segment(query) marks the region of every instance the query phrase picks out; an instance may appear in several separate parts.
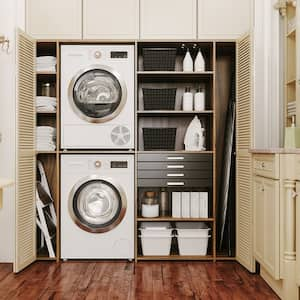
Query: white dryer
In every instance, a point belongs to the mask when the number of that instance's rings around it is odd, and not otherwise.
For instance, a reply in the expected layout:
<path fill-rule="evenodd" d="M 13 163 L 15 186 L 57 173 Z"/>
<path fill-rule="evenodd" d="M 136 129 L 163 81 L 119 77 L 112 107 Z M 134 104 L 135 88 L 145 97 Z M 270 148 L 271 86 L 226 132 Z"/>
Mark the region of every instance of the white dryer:
<path fill-rule="evenodd" d="M 66 149 L 129 149 L 134 148 L 134 45 L 61 45 L 61 148 Z"/>
<path fill-rule="evenodd" d="M 61 259 L 134 259 L 134 155 L 70 155 L 66 154 L 61 156 Z"/>

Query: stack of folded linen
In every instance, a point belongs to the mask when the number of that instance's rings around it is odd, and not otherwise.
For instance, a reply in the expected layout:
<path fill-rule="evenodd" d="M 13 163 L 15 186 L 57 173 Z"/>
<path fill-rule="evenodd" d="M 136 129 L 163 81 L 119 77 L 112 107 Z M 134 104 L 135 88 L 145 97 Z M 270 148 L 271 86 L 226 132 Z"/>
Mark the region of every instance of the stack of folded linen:
<path fill-rule="evenodd" d="M 37 126 L 36 131 L 36 145 L 37 151 L 54 151 L 56 148 L 56 129 L 52 127 L 48 126 Z"/>
<path fill-rule="evenodd" d="M 291 117 L 296 115 L 296 101 L 292 101 L 288 103 L 287 106 L 287 111 L 288 117 Z"/>
<path fill-rule="evenodd" d="M 56 70 L 56 57 L 52 56 L 41 56 L 36 58 L 36 71 L 41 72 L 55 72 Z"/>
<path fill-rule="evenodd" d="M 37 96 L 36 99 L 36 108 L 37 112 L 56 112 L 57 101 L 55 97 L 39 96 Z"/>

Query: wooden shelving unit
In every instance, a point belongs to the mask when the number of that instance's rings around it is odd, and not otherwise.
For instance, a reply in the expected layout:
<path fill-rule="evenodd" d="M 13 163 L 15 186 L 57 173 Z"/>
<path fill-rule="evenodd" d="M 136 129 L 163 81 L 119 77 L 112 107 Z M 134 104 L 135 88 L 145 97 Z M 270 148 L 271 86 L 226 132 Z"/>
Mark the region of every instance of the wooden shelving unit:
<path fill-rule="evenodd" d="M 294 114 L 296 118 L 296 123 L 298 127 L 300 124 L 300 108 L 299 99 L 297 99 L 296 84 L 297 70 L 296 65 L 297 60 L 296 58 L 298 49 L 297 48 L 297 37 L 296 14 L 296 8 L 293 4 L 293 2 L 287 2 L 286 17 L 285 51 L 286 53 L 285 68 L 285 123 L 288 128 L 291 124 L 292 116 L 288 114 L 288 104 L 294 102 L 296 106 Z"/>
<path fill-rule="evenodd" d="M 137 220 L 138 222 L 142 221 L 151 222 L 184 222 L 214 222 L 214 218 L 184 218 L 166 217 L 148 218 L 138 217 Z"/>
<path fill-rule="evenodd" d="M 47 249 L 42 249 L 42 251 L 37 253 L 37 259 L 40 260 L 59 261 L 60 257 L 59 248 L 60 248 L 59 223 L 59 213 L 60 201 L 59 197 L 60 193 L 60 182 L 59 149 L 60 148 L 59 143 L 60 116 L 59 107 L 59 85 L 59 72 L 36 71 L 36 87 L 37 96 L 41 94 L 41 84 L 47 82 L 51 83 L 51 88 L 50 93 L 52 97 L 56 97 L 57 103 L 55 112 L 37 112 L 36 117 L 37 121 L 37 125 L 51 126 L 56 128 L 56 150 L 52 151 L 36 151 L 36 158 L 41 161 L 44 167 L 51 192 L 54 202 L 57 217 L 55 249 L 54 249 L 56 256 L 53 258 L 48 256 Z M 54 40 L 50 41 L 39 40 L 36 42 L 37 56 L 55 56 L 57 59 L 57 71 L 59 67 L 59 42 Z"/>
<path fill-rule="evenodd" d="M 215 205 L 214 176 L 212 179 L 211 187 L 203 186 L 195 186 L 192 188 L 167 188 L 162 186 L 154 186 L 152 190 L 159 190 L 162 188 L 166 188 L 169 194 L 169 202 L 171 202 L 171 191 L 202 191 L 204 190 L 209 192 L 209 218 L 176 218 L 169 216 L 162 216 L 155 218 L 144 218 L 140 216 L 141 193 L 145 190 L 150 190 L 152 189 L 139 186 L 139 155 L 150 155 L 154 154 L 169 155 L 194 155 L 206 157 L 208 154 L 212 162 L 211 166 L 212 170 L 214 166 L 215 147 L 214 94 L 214 64 L 215 42 L 210 42 L 198 43 L 198 47 L 203 47 L 206 60 L 207 71 L 203 72 L 182 72 L 182 62 L 184 54 L 181 48 L 181 43 L 177 42 L 164 43 L 162 42 L 142 42 L 137 44 L 137 62 L 138 66 L 137 77 L 137 110 L 136 114 L 137 126 L 137 192 L 136 206 L 137 208 L 136 230 L 138 231 L 139 223 L 144 221 L 151 222 L 205 222 L 211 229 L 211 237 L 209 243 L 208 255 L 204 256 L 179 256 L 177 246 L 172 245 L 171 255 L 167 256 L 145 256 L 141 255 L 141 247 L 138 238 L 138 233 L 136 233 L 137 239 L 136 243 L 137 247 L 136 251 L 137 255 L 136 260 L 215 260 L 216 255 L 215 242 Z M 143 68 L 143 58 L 142 47 L 176 47 L 177 51 L 176 62 L 174 71 L 145 71 Z M 143 137 L 141 131 L 142 127 L 177 127 L 176 145 L 174 151 L 164 150 L 154 151 L 144 150 L 143 145 Z M 142 88 L 144 87 L 149 88 L 177 88 L 175 110 L 144 110 Z M 184 137 L 187 127 L 196 114 L 206 126 L 207 151 L 185 151 L 183 143 Z M 206 109 L 203 111 L 182 111 L 182 97 L 185 86 L 190 86 L 194 89 L 200 86 L 205 86 L 206 94 Z M 187 47 L 191 48 L 194 43 L 185 43 Z"/>

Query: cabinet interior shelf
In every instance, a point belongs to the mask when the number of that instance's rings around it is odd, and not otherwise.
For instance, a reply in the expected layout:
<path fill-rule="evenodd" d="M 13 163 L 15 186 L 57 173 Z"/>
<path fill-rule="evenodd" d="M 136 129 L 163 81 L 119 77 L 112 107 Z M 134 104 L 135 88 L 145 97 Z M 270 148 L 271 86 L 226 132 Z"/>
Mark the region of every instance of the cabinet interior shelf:
<path fill-rule="evenodd" d="M 138 217 L 137 220 L 138 221 L 157 222 L 165 221 L 174 222 L 174 221 L 178 222 L 182 221 L 183 222 L 212 222 L 215 220 L 212 218 L 184 218 L 166 217 L 148 218 Z"/>
<path fill-rule="evenodd" d="M 56 112 L 48 112 L 44 111 L 46 112 L 41 112 L 37 111 L 36 113 L 39 115 L 45 115 L 56 116 Z"/>
<path fill-rule="evenodd" d="M 36 155 L 41 154 L 55 154 L 58 152 L 56 151 L 36 151 Z"/>
<path fill-rule="evenodd" d="M 151 151 L 137 151 L 138 154 L 155 153 L 162 153 L 179 154 L 208 154 L 212 154 L 215 152 L 213 151 L 192 151 L 178 150 L 170 151 L 156 150 L 158 151 L 155 150 Z"/>
<path fill-rule="evenodd" d="M 58 259 L 55 257 L 41 256 L 37 256 L 37 260 L 44 261 L 55 261 Z"/>
<path fill-rule="evenodd" d="M 136 112 L 138 113 L 136 114 L 143 115 L 180 115 L 184 115 L 208 114 L 213 114 L 214 111 L 213 110 L 195 111 L 190 111 L 172 110 L 141 110 Z"/>
<path fill-rule="evenodd" d="M 142 255 L 137 256 L 137 260 L 212 260 L 215 258 L 211 255 L 201 256 L 192 256 L 176 255 L 172 255 L 172 254 L 168 256 L 140 256 Z"/>
<path fill-rule="evenodd" d="M 56 75 L 56 72 L 42 71 L 36 71 L 36 75 Z"/>

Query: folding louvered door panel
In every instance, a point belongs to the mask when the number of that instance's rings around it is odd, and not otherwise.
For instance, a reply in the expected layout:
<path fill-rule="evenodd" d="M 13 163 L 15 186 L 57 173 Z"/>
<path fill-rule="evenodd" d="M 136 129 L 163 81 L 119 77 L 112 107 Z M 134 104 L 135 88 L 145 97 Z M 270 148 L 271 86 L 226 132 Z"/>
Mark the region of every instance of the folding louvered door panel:
<path fill-rule="evenodd" d="M 17 132 L 16 147 L 17 151 L 16 156 L 16 245 L 16 251 L 14 267 L 14 272 L 19 272 L 33 262 L 36 258 L 36 227 L 35 204 L 35 172 L 36 168 L 35 155 L 35 85 L 35 62 L 36 50 L 35 41 L 18 29 L 17 34 L 17 77 L 16 126 Z"/>
<path fill-rule="evenodd" d="M 297 265 L 296 269 L 297 271 L 296 278 L 298 286 L 300 286 L 300 182 L 297 182 L 296 185 L 296 190 L 297 194 L 296 201 L 296 257 Z"/>
<path fill-rule="evenodd" d="M 236 139 L 237 156 L 236 171 L 236 236 L 237 242 L 236 257 L 238 261 L 250 271 L 254 272 L 253 243 L 253 214 L 252 191 L 252 172 L 251 157 L 249 150 L 252 145 L 253 128 L 252 123 L 252 63 L 252 59 L 251 36 L 247 35 L 237 42 L 237 116 Z"/>

